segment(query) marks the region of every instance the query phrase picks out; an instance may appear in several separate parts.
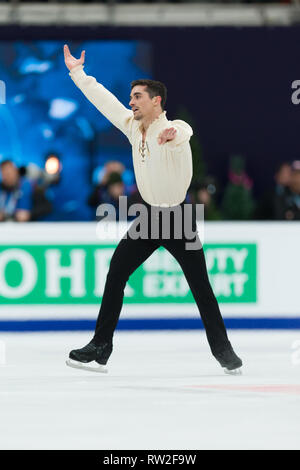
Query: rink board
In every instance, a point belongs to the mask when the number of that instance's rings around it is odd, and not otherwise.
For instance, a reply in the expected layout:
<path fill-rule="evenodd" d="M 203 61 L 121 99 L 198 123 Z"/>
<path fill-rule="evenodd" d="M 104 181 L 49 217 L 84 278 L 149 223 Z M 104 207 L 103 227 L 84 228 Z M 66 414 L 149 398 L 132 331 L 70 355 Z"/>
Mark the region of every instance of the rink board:
<path fill-rule="evenodd" d="M 45 223 L 17 224 L 11 223 L 1 225 L 0 258 L 0 329 L 8 331 L 60 330 L 93 329 L 101 301 L 110 260 L 117 244 L 128 228 L 127 224 L 67 223 Z M 299 252 L 300 224 L 296 222 L 287 223 L 227 222 L 211 222 L 197 227 L 203 242 L 209 277 L 227 327 L 232 328 L 300 328 L 300 301 L 298 293 L 300 256 Z M 191 329 L 202 328 L 198 310 L 188 285 L 177 261 L 161 247 L 131 276 L 125 289 L 123 307 L 118 327 L 122 329 Z"/>

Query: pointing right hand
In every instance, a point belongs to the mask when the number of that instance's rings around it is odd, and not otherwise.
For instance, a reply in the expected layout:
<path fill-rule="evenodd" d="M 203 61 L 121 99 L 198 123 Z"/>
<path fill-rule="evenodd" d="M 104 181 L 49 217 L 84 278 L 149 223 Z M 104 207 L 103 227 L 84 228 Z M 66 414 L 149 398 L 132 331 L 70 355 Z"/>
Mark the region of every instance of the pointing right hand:
<path fill-rule="evenodd" d="M 65 63 L 67 67 L 70 71 L 75 67 L 79 65 L 83 65 L 84 64 L 85 56 L 85 51 L 82 51 L 79 59 L 77 59 L 71 55 L 68 45 L 65 44 L 64 47 L 64 57 Z"/>

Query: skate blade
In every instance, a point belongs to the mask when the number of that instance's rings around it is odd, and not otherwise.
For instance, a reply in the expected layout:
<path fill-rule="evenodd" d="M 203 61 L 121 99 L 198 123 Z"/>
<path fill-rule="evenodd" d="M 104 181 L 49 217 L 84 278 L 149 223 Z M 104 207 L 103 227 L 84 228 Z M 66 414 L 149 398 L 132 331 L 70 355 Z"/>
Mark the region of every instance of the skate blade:
<path fill-rule="evenodd" d="M 226 368 L 223 368 L 225 374 L 232 375 L 242 375 L 242 369 L 240 368 L 235 369 L 231 370 L 230 370 L 225 367 Z"/>
<path fill-rule="evenodd" d="M 103 365 L 98 364 L 95 360 L 89 363 L 81 363 L 81 362 L 70 359 L 66 360 L 66 365 L 73 368 L 85 370 L 100 373 L 108 373 L 108 369 Z"/>

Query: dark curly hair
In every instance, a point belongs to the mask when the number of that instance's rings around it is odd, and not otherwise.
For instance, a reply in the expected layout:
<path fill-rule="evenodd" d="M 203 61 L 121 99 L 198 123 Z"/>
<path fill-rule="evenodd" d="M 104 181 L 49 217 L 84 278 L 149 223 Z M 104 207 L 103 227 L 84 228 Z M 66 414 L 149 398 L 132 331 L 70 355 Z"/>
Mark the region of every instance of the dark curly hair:
<path fill-rule="evenodd" d="M 139 79 L 131 82 L 131 90 L 136 86 L 147 86 L 146 90 L 151 98 L 155 97 L 156 96 L 160 96 L 161 98 L 161 108 L 164 109 L 167 97 L 167 88 L 162 82 L 148 79 Z"/>

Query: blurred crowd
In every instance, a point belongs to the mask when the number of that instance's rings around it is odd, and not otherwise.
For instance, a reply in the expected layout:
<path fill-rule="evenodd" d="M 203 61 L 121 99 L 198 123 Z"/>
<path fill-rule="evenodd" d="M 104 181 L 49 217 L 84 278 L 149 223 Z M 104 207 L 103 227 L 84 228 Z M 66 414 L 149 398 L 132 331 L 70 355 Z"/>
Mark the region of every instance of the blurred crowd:
<path fill-rule="evenodd" d="M 300 161 L 295 161 L 291 162 L 285 161 L 280 163 L 275 170 L 271 186 L 265 188 L 260 196 L 254 197 L 253 190 L 254 182 L 247 174 L 245 170 L 245 160 L 241 157 L 237 156 L 231 158 L 227 181 L 223 189 L 219 191 L 213 178 L 205 178 L 203 182 L 197 181 L 192 184 L 188 193 L 191 202 L 200 203 L 204 204 L 206 220 L 262 220 L 287 221 L 300 220 Z"/>
<path fill-rule="evenodd" d="M 186 202 L 204 204 L 205 220 L 284 220 L 289 221 L 300 220 L 300 161 L 286 162 L 280 163 L 275 171 L 272 185 L 256 200 L 253 195 L 253 182 L 246 172 L 243 158 L 237 156 L 231 157 L 227 181 L 221 191 L 214 177 L 194 178 L 187 193 Z M 51 188 L 60 183 L 59 162 L 55 161 L 55 157 L 50 157 L 46 165 L 46 169 L 41 170 L 33 165 L 18 168 L 12 159 L 4 159 L 0 164 L 0 221 L 26 222 L 31 221 L 47 221 L 52 213 L 50 220 L 55 220 L 55 201 L 51 195 Z M 108 161 L 101 167 L 95 184 L 91 186 L 86 202 L 91 209 L 92 220 L 100 220 L 96 215 L 97 208 L 101 204 L 110 204 L 114 206 L 117 220 L 120 220 L 119 213 L 119 196 L 127 196 L 127 207 L 143 201 L 135 184 L 128 184 L 128 180 L 125 176 L 127 170 L 121 161 Z"/>

